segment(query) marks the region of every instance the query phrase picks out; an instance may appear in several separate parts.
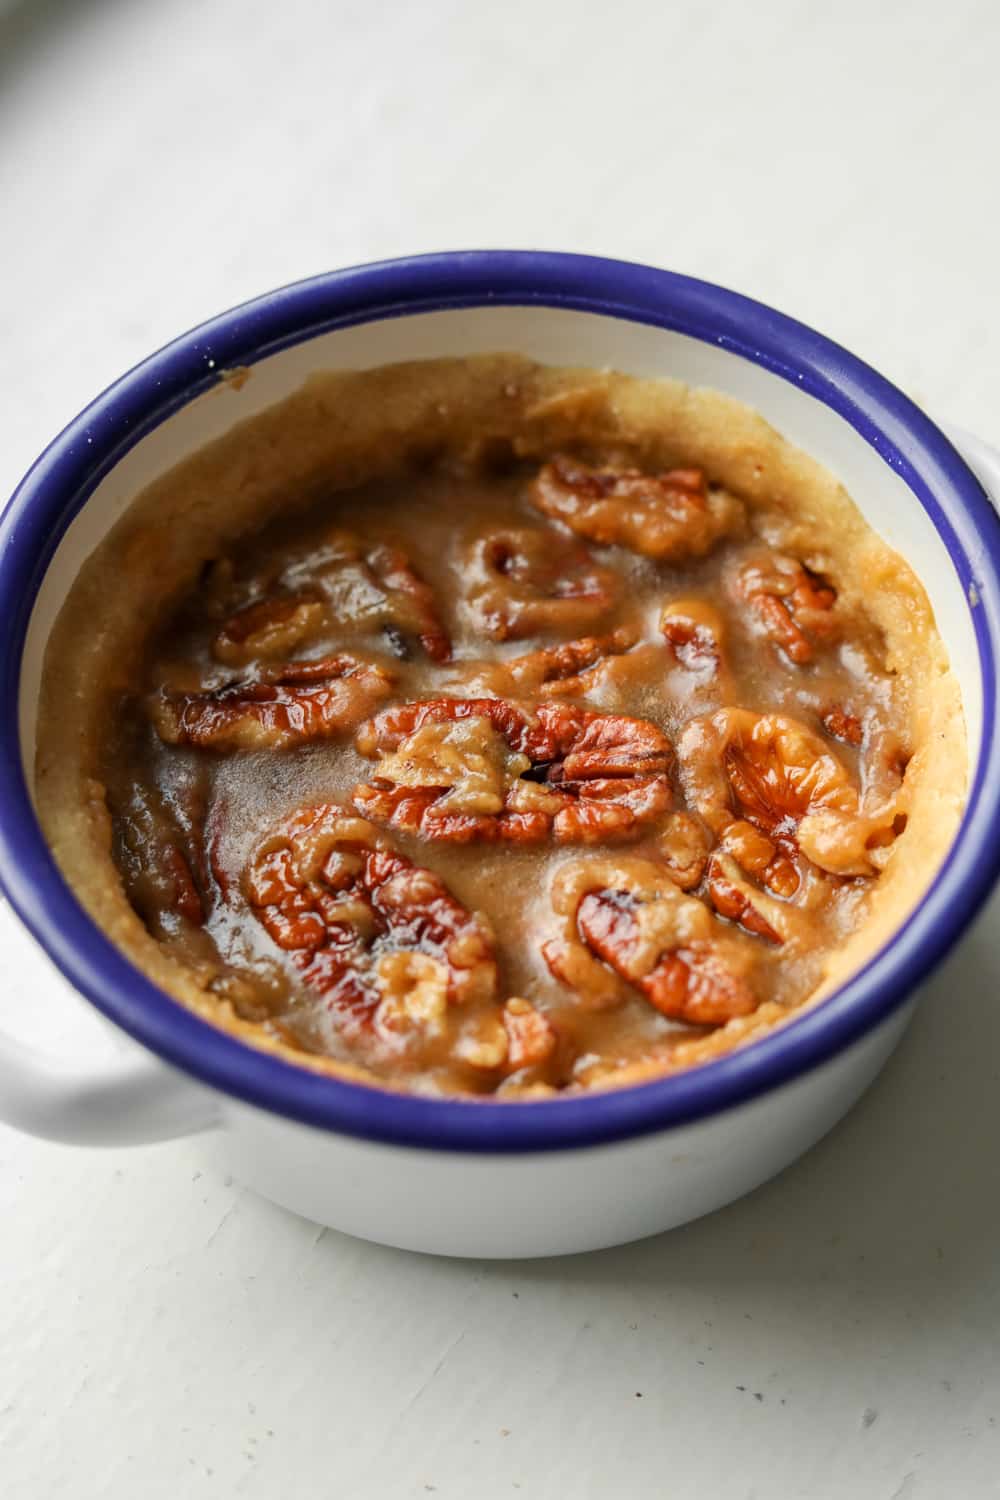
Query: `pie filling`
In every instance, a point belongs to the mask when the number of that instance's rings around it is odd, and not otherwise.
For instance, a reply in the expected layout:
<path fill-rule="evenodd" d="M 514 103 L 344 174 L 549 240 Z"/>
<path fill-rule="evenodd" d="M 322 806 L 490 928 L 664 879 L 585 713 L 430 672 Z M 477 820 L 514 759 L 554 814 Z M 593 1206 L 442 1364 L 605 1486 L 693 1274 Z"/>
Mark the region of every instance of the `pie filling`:
<path fill-rule="evenodd" d="M 183 464 L 138 504 L 87 567 L 52 637 L 43 696 L 38 802 L 53 844 L 81 897 L 143 968 L 218 1024 L 305 1065 L 431 1094 L 536 1098 L 643 1080 L 713 1057 L 772 1028 L 855 965 L 924 888 L 956 827 L 964 789 L 965 751 L 957 693 L 922 588 L 829 478 L 741 406 L 707 392 L 694 434 L 683 388 L 496 359 L 409 367 L 410 385 L 391 372 L 334 378 L 311 414 L 327 457 L 298 473 L 293 444 L 309 414 L 293 406 L 243 435 Z M 378 377 L 393 440 L 359 439 L 338 471 L 329 423 L 379 394 Z M 444 382 L 451 405 L 431 423 L 389 397 Z M 100 588 L 116 569 L 143 604 L 102 622 Z M 255 441 L 269 437 L 275 476 L 254 476 Z"/>

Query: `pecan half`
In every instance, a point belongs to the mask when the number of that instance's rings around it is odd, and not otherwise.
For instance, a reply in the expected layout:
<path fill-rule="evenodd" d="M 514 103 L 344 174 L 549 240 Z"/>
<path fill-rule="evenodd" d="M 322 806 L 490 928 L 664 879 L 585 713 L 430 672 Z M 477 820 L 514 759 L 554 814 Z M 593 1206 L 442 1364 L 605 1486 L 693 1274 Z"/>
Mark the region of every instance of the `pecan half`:
<path fill-rule="evenodd" d="M 758 715 L 747 709 L 726 709 L 689 722 L 678 745 L 682 778 L 688 800 L 714 832 L 739 836 L 739 828 L 749 828 L 743 852 L 733 849 L 739 861 L 779 895 L 791 895 L 799 882 L 792 863 L 799 851 L 821 869 L 839 875 L 864 875 L 873 873 L 865 844 L 875 830 L 893 822 L 891 810 L 866 817 L 848 771 L 821 738 L 795 719 L 777 714 Z"/>
<path fill-rule="evenodd" d="M 566 703 L 541 704 L 534 712 L 497 698 L 428 700 L 387 709 L 359 731 L 356 743 L 361 754 L 381 757 L 375 778 L 354 788 L 353 803 L 363 815 L 430 839 L 464 842 L 475 840 L 586 842 L 634 837 L 672 805 L 668 774 L 672 759 L 671 745 L 659 728 L 644 720 L 600 714 Z"/>
<path fill-rule="evenodd" d="M 162 933 L 174 928 L 177 919 L 198 926 L 205 921 L 204 903 L 192 869 L 192 851 L 196 849 L 202 812 L 201 788 L 189 788 L 189 799 L 197 805 L 183 809 L 184 817 L 176 818 L 160 796 L 137 780 L 130 785 L 126 800 L 112 807 L 117 859 L 129 901 L 148 924 Z"/>
<path fill-rule="evenodd" d="M 351 531 L 335 530 L 322 547 L 283 570 L 281 588 L 294 594 L 318 594 L 324 601 L 329 622 L 333 627 L 358 633 L 383 632 L 392 647 L 404 655 L 409 640 L 417 640 L 428 657 L 438 663 L 451 659 L 451 642 L 439 614 L 433 590 L 415 570 L 404 550 L 384 543 L 368 544 Z"/>
<path fill-rule="evenodd" d="M 230 666 L 243 666 L 256 659 L 286 655 L 321 628 L 325 617 L 325 609 L 320 601 L 301 595 L 264 598 L 244 607 L 228 619 L 218 632 L 213 643 L 213 652 L 217 659 Z"/>
<path fill-rule="evenodd" d="M 621 582 L 613 571 L 596 563 L 588 551 L 552 528 L 522 526 L 490 531 L 475 538 L 468 549 L 463 572 L 468 581 L 466 606 L 475 624 L 494 640 L 518 639 L 553 630 L 576 630 L 595 622 L 616 602 Z"/>
<path fill-rule="evenodd" d="M 372 826 L 333 803 L 303 808 L 277 826 L 256 846 L 244 884 L 250 907 L 278 946 L 288 953 L 307 986 L 322 995 L 344 1031 L 374 1028 L 383 1040 L 405 1042 L 407 1036 L 440 1030 L 448 1006 L 491 1000 L 496 989 L 496 971 L 493 938 L 484 919 L 461 905 L 437 876 L 393 850 Z"/>
<path fill-rule="evenodd" d="M 605 636 L 586 637 L 545 648 L 512 659 L 505 664 L 515 690 L 546 696 L 562 696 L 583 695 L 592 687 L 596 671 L 611 657 L 625 654 L 636 644 L 637 636 L 633 630 L 621 628 Z"/>
<path fill-rule="evenodd" d="M 659 841 L 659 849 L 671 878 L 683 890 L 692 889 L 700 883 L 707 863 L 711 847 L 711 838 L 704 826 L 687 812 L 672 812 L 666 820 Z"/>
<path fill-rule="evenodd" d="M 649 475 L 634 467 L 594 466 L 562 454 L 541 468 L 527 495 L 532 505 L 544 514 L 562 522 L 577 534 L 604 545 L 616 544 L 656 561 L 667 562 L 705 555 L 723 535 L 733 532 L 741 523 L 743 514 L 741 503 L 721 489 L 709 486 L 703 472 L 696 469 L 675 469 Z"/>
<path fill-rule="evenodd" d="M 697 599 L 680 599 L 666 604 L 660 614 L 659 627 L 678 665 L 702 681 L 709 681 L 718 677 L 723 669 L 723 623 L 718 611 L 705 601 Z"/>
<path fill-rule="evenodd" d="M 212 690 L 190 693 L 172 693 L 165 689 L 152 701 L 151 712 L 157 732 L 167 744 L 192 746 L 221 753 L 237 750 L 280 749 L 349 733 L 391 690 L 395 677 L 383 667 L 346 653 L 318 660 L 287 663 Z"/>
<path fill-rule="evenodd" d="M 494 1072 L 506 1079 L 525 1070 L 538 1070 L 551 1059 L 559 1040 L 557 1029 L 547 1016 L 525 999 L 513 996 L 502 1006 L 470 1013 L 453 1048 L 455 1058 L 480 1072 Z"/>
<path fill-rule="evenodd" d="M 510 998 L 503 1008 L 502 1019 L 507 1038 L 506 1072 L 514 1073 L 526 1068 L 538 1067 L 549 1059 L 557 1044 L 557 1032 L 549 1019 L 523 998 Z"/>
<path fill-rule="evenodd" d="M 563 919 L 560 935 L 544 943 L 542 952 L 554 976 L 575 990 L 584 1002 L 598 1007 L 619 1001 L 631 991 L 637 991 L 665 1016 L 699 1025 L 718 1025 L 755 1010 L 758 1000 L 734 960 L 727 959 L 724 941 L 716 936 L 712 917 L 700 900 L 683 894 L 662 867 L 643 859 L 619 860 L 573 860 L 558 871 L 552 886 L 553 910 Z"/>
<path fill-rule="evenodd" d="M 405 634 L 408 630 L 415 634 L 427 656 L 437 663 L 450 661 L 452 651 L 451 641 L 439 617 L 432 588 L 417 574 L 401 549 L 380 545 L 369 550 L 365 560 L 386 595 L 391 623 Z"/>
<path fill-rule="evenodd" d="M 783 936 L 772 924 L 763 908 L 764 899 L 761 893 L 753 890 L 743 879 L 738 867 L 732 859 L 715 854 L 709 864 L 706 884 L 707 892 L 714 908 L 719 915 L 734 923 L 751 935 L 762 937 L 776 944 L 783 943 Z"/>
<path fill-rule="evenodd" d="M 733 576 L 733 587 L 737 598 L 751 606 L 761 630 L 797 666 L 812 662 L 817 647 L 835 641 L 840 635 L 840 621 L 835 611 L 837 592 L 827 581 L 794 558 L 768 551 L 760 551 L 743 562 Z"/>

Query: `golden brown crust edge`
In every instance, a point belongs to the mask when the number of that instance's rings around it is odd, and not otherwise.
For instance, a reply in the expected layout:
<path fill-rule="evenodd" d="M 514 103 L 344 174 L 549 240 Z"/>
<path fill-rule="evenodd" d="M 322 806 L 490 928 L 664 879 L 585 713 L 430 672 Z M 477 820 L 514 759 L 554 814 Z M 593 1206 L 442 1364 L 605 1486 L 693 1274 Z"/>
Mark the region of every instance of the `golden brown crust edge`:
<path fill-rule="evenodd" d="M 193 582 L 205 558 L 293 503 L 302 509 L 319 493 L 398 473 L 417 456 L 460 446 L 485 434 L 513 440 L 528 457 L 584 436 L 595 445 L 625 445 L 651 464 L 699 467 L 747 502 L 783 512 L 789 524 L 782 541 L 818 572 L 835 576 L 844 603 L 862 602 L 885 634 L 889 659 L 905 692 L 914 754 L 905 777 L 907 824 L 872 895 L 865 924 L 830 958 L 822 983 L 805 1004 L 813 1004 L 872 956 L 913 908 L 939 868 L 957 829 L 966 794 L 967 756 L 961 701 L 924 589 L 908 565 L 871 530 L 846 492 L 822 466 L 788 443 L 749 407 L 718 392 L 604 372 L 539 366 L 514 354 L 399 364 L 355 373 L 314 375 L 296 394 L 242 423 L 179 464 L 143 491 L 83 567 L 51 633 L 41 683 L 35 794 L 40 820 L 61 870 L 89 914 L 154 982 L 205 1018 L 258 1047 L 310 1069 L 387 1087 L 362 1068 L 290 1049 L 243 1020 L 161 949 L 128 904 L 111 853 L 110 822 L 98 776 L 101 728 L 114 701 L 128 685 L 148 633 Z M 728 1051 L 795 1015 L 770 1005 L 708 1037 L 682 1045 L 677 1058 L 685 1067 Z M 616 1076 L 616 1084 L 642 1081 L 663 1071 L 641 1065 Z"/>

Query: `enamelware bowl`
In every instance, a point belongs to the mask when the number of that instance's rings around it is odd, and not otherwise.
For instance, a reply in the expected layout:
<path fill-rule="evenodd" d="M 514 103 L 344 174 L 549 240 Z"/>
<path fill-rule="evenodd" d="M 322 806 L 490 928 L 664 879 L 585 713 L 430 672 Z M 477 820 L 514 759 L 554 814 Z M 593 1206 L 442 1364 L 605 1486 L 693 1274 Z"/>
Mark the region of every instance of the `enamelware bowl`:
<path fill-rule="evenodd" d="M 531 252 L 477 252 L 434 255 L 330 273 L 266 295 L 188 333 L 120 379 L 57 437 L 25 478 L 0 522 L 0 867 L 0 880 L 14 910 L 72 987 L 132 1040 L 109 1067 L 79 1068 L 0 1042 L 0 1117 L 37 1134 L 79 1142 L 124 1144 L 210 1130 L 214 1155 L 235 1177 L 300 1214 L 357 1235 L 422 1251 L 493 1257 L 563 1253 L 612 1245 L 667 1229 L 724 1204 L 776 1173 L 829 1130 L 871 1082 L 903 1033 L 920 982 L 967 928 L 1000 868 L 1000 742 L 996 730 L 1000 608 L 1000 526 L 983 484 L 1000 500 L 1000 462 L 970 439 L 968 463 L 920 409 L 869 367 L 803 325 L 733 292 L 664 271 L 594 258 Z M 875 528 L 912 564 L 927 588 L 963 694 L 971 758 L 969 802 L 957 838 L 934 884 L 889 944 L 835 994 L 747 1048 L 691 1071 L 625 1090 L 553 1101 L 490 1103 L 408 1097 L 318 1076 L 248 1047 L 189 1013 L 141 974 L 83 912 L 56 869 L 31 808 L 36 706 L 45 642 L 77 569 L 139 491 L 185 455 L 295 390 L 313 371 L 509 349 L 552 364 L 602 366 L 716 387 L 746 401 L 840 478 Z M 219 378 L 234 367 L 251 367 L 246 383 Z M 17 1029 L 16 996 L 2 1024 Z"/>

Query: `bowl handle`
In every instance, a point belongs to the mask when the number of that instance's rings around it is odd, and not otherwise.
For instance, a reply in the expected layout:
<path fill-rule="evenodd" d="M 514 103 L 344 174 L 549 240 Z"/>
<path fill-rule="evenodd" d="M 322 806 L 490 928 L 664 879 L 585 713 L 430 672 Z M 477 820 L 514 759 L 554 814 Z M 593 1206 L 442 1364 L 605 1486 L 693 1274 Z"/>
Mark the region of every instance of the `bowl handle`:
<path fill-rule="evenodd" d="M 62 1063 L 9 1037 L 0 1035 L 0 1120 L 30 1134 L 54 1141 L 91 1146 L 140 1145 L 185 1136 L 211 1128 L 218 1123 L 217 1096 L 137 1048 L 108 1059 L 76 1066 Z"/>
<path fill-rule="evenodd" d="M 33 1135 L 54 1141 L 91 1146 L 143 1145 L 200 1132 L 218 1123 L 219 1095 L 165 1064 L 129 1038 L 104 1027 L 95 1016 L 79 1017 L 79 996 L 51 964 L 0 895 L 0 963 L 5 978 L 0 984 L 5 999 L 20 989 L 36 1011 L 45 1011 L 48 1019 L 39 1044 L 10 1035 L 13 1007 L 6 1007 L 0 1038 L 0 1121 Z M 94 1046 L 99 1029 L 103 1045 Z"/>

